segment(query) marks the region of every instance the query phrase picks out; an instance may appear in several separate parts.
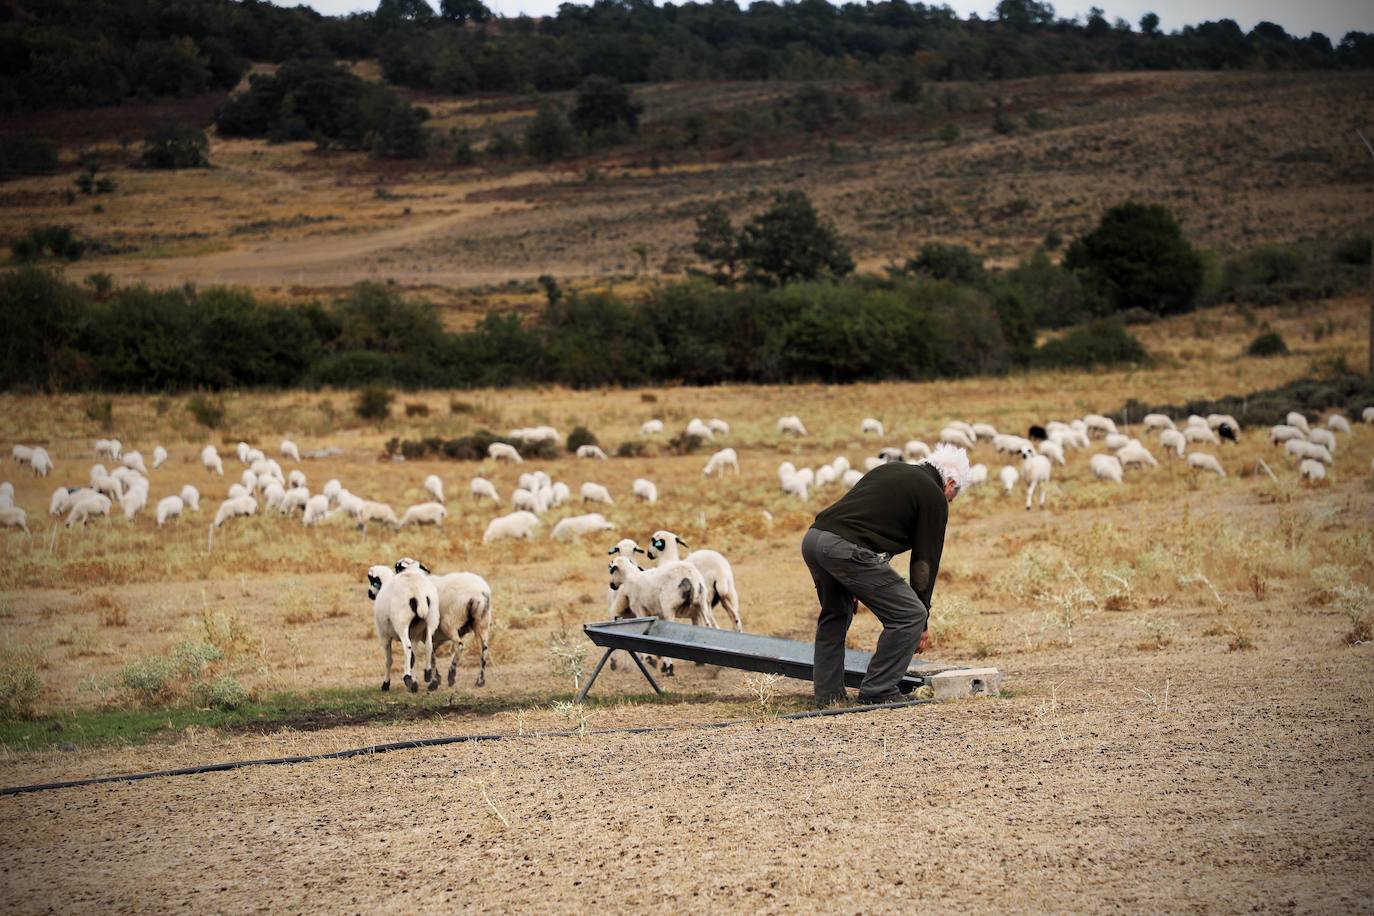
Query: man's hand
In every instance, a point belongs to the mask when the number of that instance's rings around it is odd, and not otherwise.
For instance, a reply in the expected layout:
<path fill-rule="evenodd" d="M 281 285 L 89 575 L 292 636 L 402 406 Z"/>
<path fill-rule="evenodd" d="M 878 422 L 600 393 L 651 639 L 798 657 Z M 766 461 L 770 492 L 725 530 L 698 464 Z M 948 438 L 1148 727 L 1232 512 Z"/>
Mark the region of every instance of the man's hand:
<path fill-rule="evenodd" d="M 922 634 L 915 650 L 917 654 L 923 653 L 928 648 L 930 641 L 930 633 L 927 628 Z"/>

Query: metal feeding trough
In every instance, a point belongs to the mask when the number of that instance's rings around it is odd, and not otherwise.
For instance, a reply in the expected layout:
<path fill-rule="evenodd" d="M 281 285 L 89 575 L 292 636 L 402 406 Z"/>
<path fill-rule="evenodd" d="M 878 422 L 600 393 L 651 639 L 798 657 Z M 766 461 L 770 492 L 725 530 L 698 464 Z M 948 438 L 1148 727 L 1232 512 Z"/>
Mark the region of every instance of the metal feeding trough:
<path fill-rule="evenodd" d="M 658 694 L 665 693 L 641 658 L 640 653 L 813 681 L 814 644 L 771 636 L 677 623 L 654 617 L 643 617 L 584 624 L 584 632 L 594 644 L 606 649 L 575 701 L 582 702 L 612 653 L 618 650 L 626 651 Z M 916 659 L 912 662 L 898 687 L 904 693 L 934 682 L 934 678 L 943 672 L 967 673 L 972 669 Z M 845 683 L 847 687 L 859 688 L 872 657 L 870 652 L 845 650 Z M 996 693 L 995 681 L 985 689 L 988 679 L 977 679 L 974 692 Z"/>

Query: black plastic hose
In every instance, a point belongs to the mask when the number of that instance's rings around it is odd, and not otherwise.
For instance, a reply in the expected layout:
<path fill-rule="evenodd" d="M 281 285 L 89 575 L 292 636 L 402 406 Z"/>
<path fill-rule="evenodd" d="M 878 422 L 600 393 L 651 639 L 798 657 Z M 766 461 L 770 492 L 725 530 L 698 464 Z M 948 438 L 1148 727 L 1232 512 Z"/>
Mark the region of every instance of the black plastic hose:
<path fill-rule="evenodd" d="M 714 729 L 763 721 L 762 717 L 680 725 L 628 727 L 581 731 L 540 732 L 527 734 L 508 733 L 459 735 L 382 743 L 325 753 L 233 761 L 178 768 L 0 788 L 0 796 L 6 796 L 116 782 L 128 782 L 226 771 L 248 767 L 303 763 L 471 742 L 495 741 L 516 738 L 557 738 L 584 735 L 643 734 L 684 729 Z M 899 708 L 934 702 L 930 699 L 914 699 L 891 704 L 844 706 L 779 715 L 776 719 L 804 719 Z"/>

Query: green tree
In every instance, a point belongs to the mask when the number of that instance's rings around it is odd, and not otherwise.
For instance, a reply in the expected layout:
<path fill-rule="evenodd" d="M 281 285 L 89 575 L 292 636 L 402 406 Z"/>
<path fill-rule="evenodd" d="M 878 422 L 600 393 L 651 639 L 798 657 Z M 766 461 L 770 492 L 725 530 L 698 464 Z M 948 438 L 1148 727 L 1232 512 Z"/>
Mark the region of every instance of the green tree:
<path fill-rule="evenodd" d="M 767 285 L 782 285 L 794 280 L 812 280 L 824 275 L 845 276 L 854 270 L 854 262 L 832 223 L 821 218 L 805 194 L 799 190 L 775 194 L 772 206 L 745 224 L 739 235 L 739 261 L 745 267 L 747 279 Z"/>
<path fill-rule="evenodd" d="M 566 158 L 573 150 L 576 138 L 567 118 L 564 114 L 561 107 L 550 103 L 541 104 L 535 117 L 526 129 L 525 136 L 525 149 L 533 156 L 543 162 L 552 162 Z"/>
<path fill-rule="evenodd" d="M 205 132 L 192 126 L 176 122 L 167 122 L 155 128 L 145 136 L 140 161 L 145 167 L 163 169 L 183 169 L 209 166 L 209 143 Z"/>
<path fill-rule="evenodd" d="M 1174 314 L 1190 310 L 1203 281 L 1203 260 L 1184 237 L 1176 220 L 1164 206 L 1130 202 L 1107 210 L 1097 228 L 1073 242 L 1065 254 L 1064 266 L 1081 274 L 1086 284 L 1101 291 L 1118 311 L 1141 308 L 1158 315 Z"/>
<path fill-rule="evenodd" d="M 727 213 L 720 203 L 711 203 L 697 220 L 693 252 L 712 269 L 707 276 L 721 285 L 734 285 L 739 254 L 739 241 Z"/>
<path fill-rule="evenodd" d="M 612 79 L 602 76 L 590 76 L 579 87 L 575 104 L 570 116 L 571 123 L 581 134 L 588 135 L 622 126 L 632 131 L 637 129 L 642 106 L 633 101 L 630 91 L 624 86 Z"/>
<path fill-rule="evenodd" d="M 1154 36 L 1158 31 L 1160 21 L 1160 17 L 1154 12 L 1147 12 L 1140 18 L 1139 23 L 1142 33 L 1148 36 Z"/>
<path fill-rule="evenodd" d="M 492 11 L 479 0 L 441 0 L 440 7 L 440 14 L 443 19 L 460 23 L 465 23 L 470 21 L 480 23 L 485 22 L 492 18 Z"/>

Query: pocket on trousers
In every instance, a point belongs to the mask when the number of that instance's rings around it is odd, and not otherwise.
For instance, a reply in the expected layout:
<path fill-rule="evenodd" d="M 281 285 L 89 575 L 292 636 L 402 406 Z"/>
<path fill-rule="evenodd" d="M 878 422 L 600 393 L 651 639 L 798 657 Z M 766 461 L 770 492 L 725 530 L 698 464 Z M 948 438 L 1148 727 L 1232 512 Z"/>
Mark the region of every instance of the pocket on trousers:
<path fill-rule="evenodd" d="M 855 557 L 861 548 L 837 536 L 830 536 L 821 546 L 821 554 L 828 559 L 845 560 Z"/>

